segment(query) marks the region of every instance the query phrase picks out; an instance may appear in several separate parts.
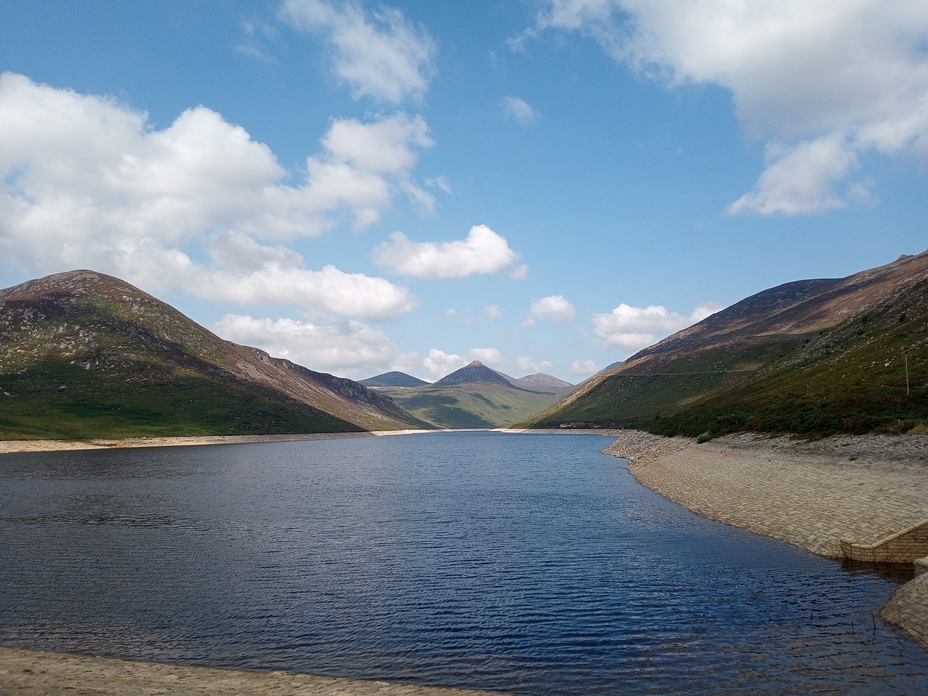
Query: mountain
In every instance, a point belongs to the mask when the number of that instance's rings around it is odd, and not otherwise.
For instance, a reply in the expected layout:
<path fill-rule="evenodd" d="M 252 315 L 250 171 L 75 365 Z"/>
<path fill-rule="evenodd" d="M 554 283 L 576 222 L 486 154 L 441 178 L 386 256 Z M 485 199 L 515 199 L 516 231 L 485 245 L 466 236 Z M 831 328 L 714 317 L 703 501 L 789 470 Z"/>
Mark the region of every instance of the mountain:
<path fill-rule="evenodd" d="M 222 340 L 168 305 L 115 277 L 84 270 L 53 275 L 0 291 L 0 438 L 56 437 L 69 438 L 176 435 L 350 431 L 425 427 L 390 399 L 353 381 L 318 372 L 270 356 L 263 351 Z"/>
<path fill-rule="evenodd" d="M 537 388 L 549 388 L 560 389 L 574 386 L 565 381 L 547 374 L 541 372 L 511 380 L 514 385 L 528 389 Z"/>
<path fill-rule="evenodd" d="M 744 430 L 822 434 L 838 432 L 900 431 L 919 425 L 928 414 L 928 258 L 927 252 L 843 278 L 798 281 L 760 292 L 638 353 L 611 371 L 591 378 L 558 404 L 530 421 L 537 427 L 578 424 L 636 427 L 666 434 L 714 434 Z M 906 369 L 910 376 L 906 391 Z"/>
<path fill-rule="evenodd" d="M 411 414 L 438 427 L 447 428 L 476 428 L 505 427 L 529 418 L 554 403 L 572 387 L 540 385 L 519 386 L 517 380 L 490 368 L 478 361 L 453 372 L 432 384 L 426 384 L 415 387 L 372 387 L 390 396 Z M 557 379 L 529 376 L 529 381 L 548 381 Z"/>
<path fill-rule="evenodd" d="M 511 385 L 513 380 L 486 366 L 481 362 L 476 360 L 465 366 L 455 371 L 432 384 L 433 387 L 444 387 L 465 384 L 500 384 Z"/>
<path fill-rule="evenodd" d="M 402 372 L 396 371 L 392 371 L 359 381 L 361 384 L 368 387 L 414 387 L 426 385 L 428 382 Z"/>

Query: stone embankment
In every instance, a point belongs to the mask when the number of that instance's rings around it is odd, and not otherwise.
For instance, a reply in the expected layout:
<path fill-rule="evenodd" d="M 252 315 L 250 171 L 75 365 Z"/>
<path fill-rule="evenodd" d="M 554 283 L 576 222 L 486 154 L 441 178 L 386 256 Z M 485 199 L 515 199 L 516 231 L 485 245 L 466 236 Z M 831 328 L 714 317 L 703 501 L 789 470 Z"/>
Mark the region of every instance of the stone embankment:
<path fill-rule="evenodd" d="M 358 696 L 492 696 L 489 692 L 473 691 L 308 675 L 284 672 L 256 672 L 154 663 L 6 648 L 0 648 L 0 693 L 11 696 L 46 696 L 50 695 L 91 696 L 126 694 L 137 696 L 153 696 L 157 694 L 183 694 L 187 696 Z"/>
<path fill-rule="evenodd" d="M 703 516 L 787 542 L 826 557 L 879 560 L 912 563 L 918 557 L 928 555 L 928 536 L 921 524 L 928 519 L 928 436 L 839 436 L 811 441 L 782 437 L 772 438 L 746 434 L 727 436 L 699 444 L 688 438 L 666 438 L 637 431 L 623 431 L 605 453 L 629 459 L 628 469 L 642 484 Z M 879 615 L 928 648 L 928 574 L 924 574 L 897 590 Z"/>

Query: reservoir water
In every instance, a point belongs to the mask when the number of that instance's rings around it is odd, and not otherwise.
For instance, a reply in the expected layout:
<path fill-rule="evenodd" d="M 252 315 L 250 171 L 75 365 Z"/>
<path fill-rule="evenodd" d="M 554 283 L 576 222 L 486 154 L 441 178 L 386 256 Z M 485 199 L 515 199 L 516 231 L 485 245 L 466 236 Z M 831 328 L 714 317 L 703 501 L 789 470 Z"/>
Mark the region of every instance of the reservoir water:
<path fill-rule="evenodd" d="M 153 660 L 369 678 L 530 694 L 743 693 L 928 693 L 928 655 L 872 616 L 900 582 L 870 569 L 851 569 L 780 543 L 698 517 L 638 485 L 619 460 L 599 453 L 610 441 L 600 436 L 466 432 L 270 444 L 0 455 L 0 645 Z"/>

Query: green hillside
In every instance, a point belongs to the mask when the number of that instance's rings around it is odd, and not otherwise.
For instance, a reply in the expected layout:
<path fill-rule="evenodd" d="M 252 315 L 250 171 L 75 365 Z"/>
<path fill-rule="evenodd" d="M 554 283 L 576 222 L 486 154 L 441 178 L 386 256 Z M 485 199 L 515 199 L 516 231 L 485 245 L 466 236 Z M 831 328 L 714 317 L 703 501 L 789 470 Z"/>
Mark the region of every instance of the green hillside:
<path fill-rule="evenodd" d="M 407 412 L 440 428 L 474 428 L 507 427 L 531 417 L 553 404 L 564 394 L 564 390 L 529 391 L 504 384 L 479 383 L 448 386 L 429 386 L 414 388 L 376 388 L 382 393 L 391 397 Z"/>
<path fill-rule="evenodd" d="M 590 379 L 564 400 L 530 421 L 532 427 L 576 426 L 635 427 L 663 434 L 712 435 L 737 431 L 784 432 L 816 434 L 882 431 L 897 432 L 920 426 L 928 417 L 928 298 L 928 252 L 841 279 L 805 281 L 783 285 L 751 297 L 637 354 L 610 372 Z M 906 362 L 910 381 L 906 389 Z"/>
<path fill-rule="evenodd" d="M 155 360 L 136 363 L 131 371 L 105 372 L 87 370 L 66 360 L 56 359 L 11 373 L 0 374 L 0 439 L 70 439 L 239 434 L 267 434 L 358 431 L 362 428 L 269 389 L 208 376 L 166 369 Z"/>
<path fill-rule="evenodd" d="M 390 400 L 350 380 L 310 370 L 252 348 L 222 340 L 165 303 L 116 278 L 88 271 L 75 271 L 51 276 L 0 291 L 0 438 L 99 438 L 103 437 L 334 432 L 427 427 Z"/>
<path fill-rule="evenodd" d="M 754 373 L 725 385 L 708 398 L 701 399 L 672 415 L 656 416 L 647 428 L 655 432 L 688 434 L 719 433 L 747 430 L 820 434 L 842 432 L 904 432 L 924 425 L 928 419 L 928 283 L 923 282 L 820 334 Z"/>

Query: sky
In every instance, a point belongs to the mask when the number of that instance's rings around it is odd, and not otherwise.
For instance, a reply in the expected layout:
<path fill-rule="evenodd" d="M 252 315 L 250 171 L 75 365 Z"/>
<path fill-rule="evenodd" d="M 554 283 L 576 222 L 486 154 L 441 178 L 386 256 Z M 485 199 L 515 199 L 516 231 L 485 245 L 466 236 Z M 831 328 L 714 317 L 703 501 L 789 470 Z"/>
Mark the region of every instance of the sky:
<path fill-rule="evenodd" d="M 170 304 L 223 337 L 318 370 L 359 380 L 395 369 L 432 381 L 476 359 L 515 378 L 540 371 L 574 383 L 686 326 L 759 291 L 793 280 L 846 276 L 928 248 L 928 3 L 919 0 L 326 0 L 0 0 L 0 287 L 82 267 L 117 276 Z"/>

